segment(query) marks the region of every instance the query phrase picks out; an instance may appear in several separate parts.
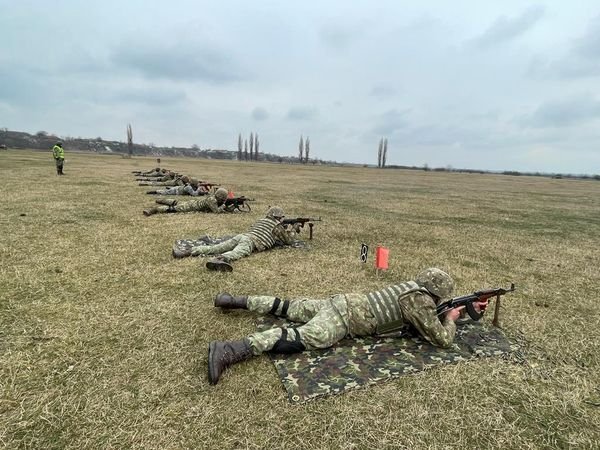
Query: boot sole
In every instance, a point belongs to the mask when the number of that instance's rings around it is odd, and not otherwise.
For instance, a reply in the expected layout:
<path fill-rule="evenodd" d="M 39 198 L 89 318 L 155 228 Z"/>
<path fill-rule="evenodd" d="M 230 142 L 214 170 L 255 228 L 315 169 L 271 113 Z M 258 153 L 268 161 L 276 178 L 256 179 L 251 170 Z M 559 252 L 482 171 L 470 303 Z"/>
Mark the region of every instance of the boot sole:
<path fill-rule="evenodd" d="M 232 272 L 233 270 L 232 266 L 228 264 L 218 263 L 217 263 L 209 261 L 206 264 L 206 266 L 209 270 L 225 272 Z"/>

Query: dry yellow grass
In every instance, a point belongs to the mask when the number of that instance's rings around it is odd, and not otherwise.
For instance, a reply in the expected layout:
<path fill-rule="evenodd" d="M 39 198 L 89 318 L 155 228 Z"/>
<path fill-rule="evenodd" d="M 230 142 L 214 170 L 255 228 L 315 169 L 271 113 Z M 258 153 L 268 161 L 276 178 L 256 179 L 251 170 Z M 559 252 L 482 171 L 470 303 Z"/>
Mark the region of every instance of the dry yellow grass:
<path fill-rule="evenodd" d="M 55 177 L 50 153 L 11 151 L 1 153 L 0 260 L 0 445 L 9 448 L 157 448 L 542 448 L 594 448 L 600 440 L 600 338 L 598 269 L 600 265 L 600 182 L 355 168 L 309 167 L 187 159 L 163 159 L 163 166 L 233 187 L 236 193 L 256 197 L 251 215 L 219 216 L 189 213 L 142 217 L 141 210 L 154 202 L 133 180 L 130 170 L 153 168 L 154 159 L 68 153 L 64 177 Z M 255 329 L 251 314 L 223 314 L 212 307 L 212 297 L 221 290 L 243 293 L 274 293 L 284 297 L 368 290 L 411 277 L 426 266 L 439 266 L 454 275 L 459 293 L 516 282 L 518 290 L 505 299 L 502 320 L 508 333 L 526 338 L 528 365 L 498 360 L 483 360 L 441 368 L 348 394 L 303 405 L 290 405 L 266 356 L 232 368 L 214 388 L 207 381 L 206 349 L 210 339 L 242 337 Z M 281 250 L 254 255 L 236 263 L 231 275 L 205 271 L 201 259 L 172 260 L 170 248 L 176 238 L 241 232 L 270 205 L 283 205 L 288 215 L 322 216 L 310 250 Z M 391 250 L 390 270 L 379 278 L 358 261 L 359 243 L 386 244 Z"/>

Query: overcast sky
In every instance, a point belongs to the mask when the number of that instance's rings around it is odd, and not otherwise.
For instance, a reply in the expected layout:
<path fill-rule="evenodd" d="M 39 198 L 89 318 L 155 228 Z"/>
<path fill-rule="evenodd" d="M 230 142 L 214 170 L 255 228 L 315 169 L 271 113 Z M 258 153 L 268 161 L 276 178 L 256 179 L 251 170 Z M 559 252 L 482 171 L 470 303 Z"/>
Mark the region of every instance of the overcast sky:
<path fill-rule="evenodd" d="M 104 0 L 100 1 L 0 0 L 0 127 L 35 133 L 42 130 L 64 136 L 126 140 L 126 125 L 131 122 L 135 142 L 236 150 L 238 133 L 258 132 L 261 151 L 295 156 L 300 135 L 311 137 L 311 156 L 339 161 L 376 163 L 378 139 L 388 137 L 388 164 L 577 173 L 600 173 L 600 3 L 596 0 L 528 2 L 520 0 L 488 1 L 345 1 L 198 1 Z"/>

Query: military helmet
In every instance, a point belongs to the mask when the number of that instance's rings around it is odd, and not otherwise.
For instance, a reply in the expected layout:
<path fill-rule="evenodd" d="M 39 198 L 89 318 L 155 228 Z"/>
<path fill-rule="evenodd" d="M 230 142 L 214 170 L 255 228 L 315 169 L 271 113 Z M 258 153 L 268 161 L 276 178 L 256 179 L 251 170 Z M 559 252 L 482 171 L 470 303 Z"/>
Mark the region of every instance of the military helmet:
<path fill-rule="evenodd" d="M 58 141 L 60 142 L 58 142 L 54 145 L 61 147 L 62 147 L 62 142 Z"/>
<path fill-rule="evenodd" d="M 190 180 L 188 176 L 183 176 L 182 178 L 181 176 L 181 181 L 187 184 L 188 182 L 189 184 Z"/>
<path fill-rule="evenodd" d="M 223 188 L 218 188 L 220 189 L 217 189 L 214 195 L 218 201 L 223 202 L 227 199 L 228 195 L 228 191 L 227 190 Z"/>
<path fill-rule="evenodd" d="M 452 292 L 454 287 L 454 281 L 447 273 L 437 268 L 428 268 L 419 273 L 416 278 L 415 281 L 419 286 L 424 288 L 438 298 L 448 298 Z"/>
<path fill-rule="evenodd" d="M 268 209 L 268 210 L 266 214 L 267 217 L 270 217 L 278 219 L 285 217 L 285 215 L 284 211 L 281 207 L 277 206 L 273 206 Z"/>
<path fill-rule="evenodd" d="M 160 167 L 157 167 L 153 170 L 157 172 L 161 171 Z"/>
<path fill-rule="evenodd" d="M 200 181 L 196 178 L 190 178 L 190 184 L 197 185 L 199 182 Z"/>

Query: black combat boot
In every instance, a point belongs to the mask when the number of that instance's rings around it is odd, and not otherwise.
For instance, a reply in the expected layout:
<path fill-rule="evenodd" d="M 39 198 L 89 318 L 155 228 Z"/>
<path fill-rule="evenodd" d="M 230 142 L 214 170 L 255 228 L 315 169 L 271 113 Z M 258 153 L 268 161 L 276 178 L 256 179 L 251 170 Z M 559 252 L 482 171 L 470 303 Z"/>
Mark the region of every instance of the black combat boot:
<path fill-rule="evenodd" d="M 231 272 L 233 271 L 233 266 L 227 261 L 221 257 L 215 257 L 206 262 L 206 267 L 210 270 L 214 271 Z"/>
<path fill-rule="evenodd" d="M 182 258 L 191 256 L 193 250 L 189 249 L 182 249 L 174 245 L 172 249 L 172 254 L 173 258 L 180 259 Z"/>
<path fill-rule="evenodd" d="M 158 213 L 158 208 L 156 207 L 151 207 L 151 208 L 142 211 L 145 216 L 149 216 Z"/>
<path fill-rule="evenodd" d="M 217 384 L 221 375 L 226 368 L 234 364 L 250 359 L 253 355 L 248 341 L 244 339 L 239 341 L 214 341 L 210 342 L 209 347 L 208 359 L 209 379 L 210 383 L 214 385 Z"/>
<path fill-rule="evenodd" d="M 159 199 L 155 200 L 156 203 L 172 207 L 177 205 L 177 200 L 168 198 L 164 199 Z"/>
<path fill-rule="evenodd" d="M 151 191 L 147 191 L 146 194 L 156 194 L 159 192 L 156 190 L 149 190 Z"/>
<path fill-rule="evenodd" d="M 228 293 L 220 293 L 215 297 L 214 304 L 215 307 L 220 307 L 226 309 L 248 309 L 247 304 L 248 296 L 233 296 Z"/>

